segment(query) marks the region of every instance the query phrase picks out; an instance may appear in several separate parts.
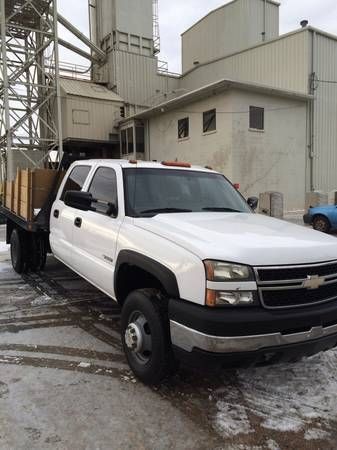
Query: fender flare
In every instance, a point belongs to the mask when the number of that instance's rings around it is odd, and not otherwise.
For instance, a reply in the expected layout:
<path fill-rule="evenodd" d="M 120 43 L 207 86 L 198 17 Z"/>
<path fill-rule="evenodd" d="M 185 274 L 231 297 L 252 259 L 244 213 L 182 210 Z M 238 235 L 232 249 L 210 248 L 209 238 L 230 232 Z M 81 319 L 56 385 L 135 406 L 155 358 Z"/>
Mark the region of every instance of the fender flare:
<path fill-rule="evenodd" d="M 153 259 L 131 250 L 122 250 L 118 255 L 115 268 L 114 281 L 114 289 L 117 296 L 117 287 L 118 275 L 120 267 L 125 264 L 137 267 L 147 272 L 159 280 L 169 297 L 177 299 L 180 298 L 178 285 L 175 274 L 168 268 Z"/>

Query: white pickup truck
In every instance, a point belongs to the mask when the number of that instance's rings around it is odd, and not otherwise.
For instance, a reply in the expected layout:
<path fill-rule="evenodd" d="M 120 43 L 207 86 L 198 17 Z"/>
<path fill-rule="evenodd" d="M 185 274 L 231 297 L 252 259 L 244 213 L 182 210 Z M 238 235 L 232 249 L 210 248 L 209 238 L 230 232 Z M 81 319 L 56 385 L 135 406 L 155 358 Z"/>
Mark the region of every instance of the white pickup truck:
<path fill-rule="evenodd" d="M 202 365 L 213 363 L 223 366 L 252 365 L 295 360 L 335 347 L 337 343 L 337 240 L 330 236 L 282 221 L 255 214 L 258 199 L 250 198 L 247 202 L 224 176 L 212 170 L 174 162 L 161 163 L 117 160 L 85 160 L 71 165 L 59 189 L 51 208 L 49 230 L 39 230 L 39 238 L 32 239 L 33 230 L 24 229 L 14 217 L 7 215 L 7 240 L 10 244 L 13 267 L 18 273 L 28 268 L 39 270 L 43 268 L 47 251 L 120 304 L 122 310 L 121 337 L 128 363 L 136 376 L 146 383 L 158 383 L 176 368 L 176 361 Z M 34 242 L 34 264 L 28 263 L 27 241 Z"/>

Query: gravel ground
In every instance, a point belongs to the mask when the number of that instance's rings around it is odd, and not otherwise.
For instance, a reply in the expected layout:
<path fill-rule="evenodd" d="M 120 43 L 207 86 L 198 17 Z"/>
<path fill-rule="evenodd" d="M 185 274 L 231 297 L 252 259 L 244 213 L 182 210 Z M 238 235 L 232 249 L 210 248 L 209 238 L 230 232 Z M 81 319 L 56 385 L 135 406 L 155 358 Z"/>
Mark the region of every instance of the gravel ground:
<path fill-rule="evenodd" d="M 183 368 L 174 379 L 158 388 L 149 388 L 136 381 L 128 369 L 121 349 L 119 337 L 119 310 L 109 299 L 52 258 L 48 260 L 46 271 L 39 275 L 17 276 L 11 268 L 7 246 L 3 243 L 4 229 L 0 227 L 0 450 L 33 449 L 87 450 L 124 449 L 270 449 L 337 449 L 337 351 L 331 351 L 295 364 L 285 364 L 271 367 L 206 373 Z"/>

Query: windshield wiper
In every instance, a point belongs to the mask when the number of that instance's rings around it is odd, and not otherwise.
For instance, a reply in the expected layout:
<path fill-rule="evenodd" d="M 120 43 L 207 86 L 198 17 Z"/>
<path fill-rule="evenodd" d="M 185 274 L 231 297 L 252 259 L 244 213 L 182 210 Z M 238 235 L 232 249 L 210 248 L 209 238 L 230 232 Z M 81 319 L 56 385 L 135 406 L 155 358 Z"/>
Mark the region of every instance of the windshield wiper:
<path fill-rule="evenodd" d="M 243 211 L 236 210 L 231 208 L 221 207 L 206 207 L 201 209 L 204 211 L 217 212 L 235 212 L 240 213 Z"/>
<path fill-rule="evenodd" d="M 191 212 L 193 211 L 188 209 L 174 208 L 155 208 L 157 209 L 152 209 L 141 211 L 140 214 L 160 213 L 182 213 L 187 212 L 185 213 Z"/>

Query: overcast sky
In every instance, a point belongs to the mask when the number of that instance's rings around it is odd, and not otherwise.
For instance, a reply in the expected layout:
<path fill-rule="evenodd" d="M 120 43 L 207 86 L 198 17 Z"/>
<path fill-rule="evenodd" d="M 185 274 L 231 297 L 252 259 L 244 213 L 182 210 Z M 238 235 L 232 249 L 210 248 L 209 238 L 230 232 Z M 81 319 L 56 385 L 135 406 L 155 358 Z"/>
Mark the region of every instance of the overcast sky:
<path fill-rule="evenodd" d="M 160 59 L 168 61 L 170 71 L 179 72 L 181 67 L 180 60 L 181 56 L 180 47 L 180 34 L 203 16 L 213 9 L 229 1 L 223 0 L 159 0 L 160 27 L 161 33 L 161 50 Z M 299 28 L 299 22 L 303 19 L 308 19 L 311 25 L 337 35 L 337 0 L 281 0 L 280 15 L 280 31 L 283 33 Z M 82 31 L 88 35 L 88 13 L 87 0 L 77 0 L 73 1 L 65 0 L 58 0 L 60 12 Z M 66 51 L 62 50 L 61 59 L 72 62 L 77 62 L 87 64 L 86 61 Z M 64 38 L 76 42 L 62 27 L 59 34 Z"/>

